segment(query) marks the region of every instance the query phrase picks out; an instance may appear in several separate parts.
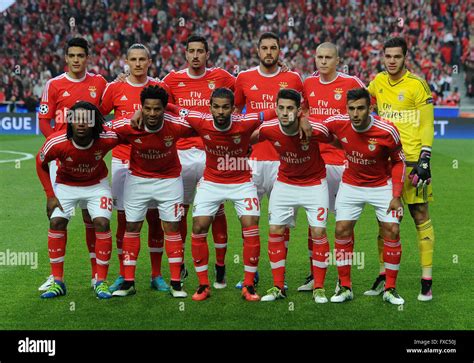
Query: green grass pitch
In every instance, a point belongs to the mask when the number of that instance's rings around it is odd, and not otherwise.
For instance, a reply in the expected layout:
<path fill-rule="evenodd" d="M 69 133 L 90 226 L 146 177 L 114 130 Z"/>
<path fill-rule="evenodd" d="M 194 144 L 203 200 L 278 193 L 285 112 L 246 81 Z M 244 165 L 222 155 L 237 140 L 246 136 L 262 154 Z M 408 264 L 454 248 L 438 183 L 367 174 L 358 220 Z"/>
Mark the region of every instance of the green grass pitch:
<path fill-rule="evenodd" d="M 242 300 L 234 286 L 243 274 L 240 226 L 231 203 L 226 205 L 229 230 L 229 244 L 226 261 L 228 286 L 225 290 L 213 290 L 210 300 L 196 303 L 189 298 L 182 300 L 173 299 L 169 294 L 154 291 L 149 288 L 150 266 L 146 240 L 146 226 L 142 232 L 142 244 L 137 271 L 137 294 L 131 297 L 101 301 L 96 299 L 90 287 L 90 267 L 80 214 L 70 222 L 65 267 L 65 279 L 68 289 L 67 296 L 47 301 L 40 300 L 37 288 L 50 273 L 47 251 L 47 233 L 48 223 L 45 212 L 45 196 L 36 175 L 34 160 L 0 163 L 0 190 L 3 197 L 0 209 L 0 252 L 38 252 L 38 267 L 0 265 L 2 285 L 0 292 L 0 329 L 252 329 L 350 330 L 355 329 L 472 329 L 474 325 L 472 310 L 472 286 L 470 282 L 474 273 L 472 251 L 474 140 L 436 140 L 432 161 L 435 201 L 430 207 L 436 235 L 434 261 L 433 301 L 424 304 L 416 300 L 420 285 L 419 256 L 414 225 L 407 215 L 401 226 L 403 253 L 397 288 L 407 303 L 401 308 L 383 302 L 381 297 L 365 297 L 362 292 L 370 287 L 378 272 L 376 237 L 377 228 L 373 210 L 367 206 L 357 225 L 355 251 L 365 251 L 365 265 L 363 269 L 352 268 L 354 301 L 343 304 L 315 304 L 310 293 L 299 293 L 295 290 L 304 280 L 309 268 L 306 237 L 307 223 L 302 210 L 299 215 L 297 228 L 292 231 L 287 263 L 288 299 L 271 303 L 250 303 Z M 263 201 L 261 222 L 261 258 L 259 268 L 261 278 L 258 290 L 262 295 L 273 284 L 266 250 L 268 228 L 267 201 Z M 45 139 L 40 136 L 1 136 L 0 149 L 35 154 Z M 196 290 L 197 282 L 190 255 L 189 238 L 186 244 L 186 259 L 190 274 L 184 287 L 190 295 Z M 329 266 L 326 285 L 327 296 L 331 296 L 337 277 L 336 266 Z M 111 281 L 117 276 L 118 262 L 114 246 L 109 277 Z M 334 247 L 334 217 L 327 226 L 330 243 Z M 215 255 L 212 240 L 210 240 L 210 266 L 213 266 Z M 165 278 L 169 278 L 167 259 L 163 257 L 163 270 Z M 16 158 L 10 154 L 0 153 L 0 160 Z M 111 227 L 115 234 L 115 212 Z M 213 281 L 214 273 L 212 268 L 210 274 Z"/>

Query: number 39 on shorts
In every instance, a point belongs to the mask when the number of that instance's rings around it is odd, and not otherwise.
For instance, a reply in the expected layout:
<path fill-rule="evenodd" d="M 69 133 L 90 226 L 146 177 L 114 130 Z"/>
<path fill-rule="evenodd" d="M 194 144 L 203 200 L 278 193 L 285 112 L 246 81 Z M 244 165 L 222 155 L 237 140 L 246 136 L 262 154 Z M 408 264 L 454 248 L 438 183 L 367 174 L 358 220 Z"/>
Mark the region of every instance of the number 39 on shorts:
<path fill-rule="evenodd" d="M 105 197 L 101 197 L 100 202 L 100 208 L 102 209 L 106 209 L 110 211 L 112 211 L 113 206 L 113 202 L 112 198 L 108 198 L 104 196 Z"/>
<path fill-rule="evenodd" d="M 246 208 L 244 208 L 248 211 L 253 210 L 253 206 L 255 206 L 256 210 L 258 211 L 260 207 L 258 198 L 245 198 L 244 201 L 245 205 L 246 203 Z"/>

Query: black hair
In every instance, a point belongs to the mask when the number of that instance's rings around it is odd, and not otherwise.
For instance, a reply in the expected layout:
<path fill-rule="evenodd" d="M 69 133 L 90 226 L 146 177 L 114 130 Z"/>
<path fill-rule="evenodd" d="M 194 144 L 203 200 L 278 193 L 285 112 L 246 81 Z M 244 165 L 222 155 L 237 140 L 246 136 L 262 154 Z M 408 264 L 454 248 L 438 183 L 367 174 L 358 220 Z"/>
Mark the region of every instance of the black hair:
<path fill-rule="evenodd" d="M 289 99 L 294 101 L 297 107 L 300 107 L 301 103 L 301 94 L 297 91 L 293 89 L 282 89 L 278 92 L 277 99 L 277 103 L 279 99 Z"/>
<path fill-rule="evenodd" d="M 363 98 L 366 99 L 367 105 L 368 106 L 370 106 L 371 102 L 370 95 L 367 89 L 363 88 L 354 88 L 356 89 L 352 89 L 347 92 L 347 102 L 355 100 L 358 100 Z"/>
<path fill-rule="evenodd" d="M 189 43 L 194 42 L 200 42 L 204 44 L 205 50 L 207 53 L 209 50 L 209 48 L 208 43 L 205 37 L 198 35 L 192 35 L 188 37 L 186 43 L 186 50 L 188 49 Z"/>
<path fill-rule="evenodd" d="M 220 88 L 216 88 L 212 93 L 210 99 L 211 104 L 213 99 L 214 98 L 225 98 L 229 99 L 232 105 L 234 104 L 234 93 L 228 88 L 222 87 Z"/>
<path fill-rule="evenodd" d="M 104 117 L 96 106 L 89 102 L 85 101 L 78 101 L 68 110 L 66 115 L 64 115 L 65 119 L 65 122 L 67 122 L 67 138 L 69 139 L 73 137 L 73 132 L 71 123 L 75 121 L 74 119 L 70 119 L 71 117 L 75 118 L 75 111 L 80 109 L 84 109 L 89 111 L 93 113 L 92 119 L 93 125 L 92 124 L 93 130 L 93 139 L 98 139 L 100 135 L 104 130 L 103 126 L 105 121 Z"/>
<path fill-rule="evenodd" d="M 85 50 L 85 54 L 88 55 L 89 54 L 88 43 L 86 39 L 79 37 L 74 37 L 76 38 L 71 38 L 67 43 L 65 51 L 66 55 L 68 53 L 68 49 L 71 47 L 79 47 L 84 49 Z"/>
<path fill-rule="evenodd" d="M 167 106 L 169 96 L 165 89 L 159 86 L 155 85 L 151 85 L 151 86 L 146 87 L 141 91 L 140 96 L 141 104 L 143 105 L 145 100 L 148 99 L 157 99 L 161 100 L 163 108 Z"/>
<path fill-rule="evenodd" d="M 277 34 L 276 34 L 272 32 L 266 32 L 262 34 L 261 34 L 258 41 L 258 47 L 260 47 L 261 42 L 265 39 L 273 39 L 277 41 L 278 47 L 280 47 L 280 40 Z"/>
<path fill-rule="evenodd" d="M 136 43 L 132 45 L 128 48 L 126 55 L 126 58 L 128 58 L 130 51 L 136 49 L 140 49 L 145 51 L 146 52 L 149 59 L 151 58 L 151 55 L 149 49 L 144 45 L 140 43 Z"/>
<path fill-rule="evenodd" d="M 401 47 L 402 49 L 403 55 L 406 56 L 407 52 L 407 43 L 405 39 L 401 37 L 395 37 L 388 39 L 384 44 L 383 49 L 385 53 L 386 48 L 392 48 Z"/>

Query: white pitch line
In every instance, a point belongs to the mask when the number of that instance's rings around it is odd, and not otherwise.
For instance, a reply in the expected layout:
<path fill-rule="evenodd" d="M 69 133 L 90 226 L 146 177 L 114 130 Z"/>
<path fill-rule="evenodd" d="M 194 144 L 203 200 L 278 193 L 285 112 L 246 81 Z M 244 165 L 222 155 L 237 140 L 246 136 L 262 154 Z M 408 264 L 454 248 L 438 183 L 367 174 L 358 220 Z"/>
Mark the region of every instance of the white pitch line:
<path fill-rule="evenodd" d="M 0 153 L 15 154 L 21 155 L 21 158 L 9 159 L 4 160 L 0 160 L 0 163 L 15 162 L 19 161 L 23 161 L 28 160 L 34 158 L 34 155 L 29 153 L 20 152 L 16 151 L 0 150 Z"/>

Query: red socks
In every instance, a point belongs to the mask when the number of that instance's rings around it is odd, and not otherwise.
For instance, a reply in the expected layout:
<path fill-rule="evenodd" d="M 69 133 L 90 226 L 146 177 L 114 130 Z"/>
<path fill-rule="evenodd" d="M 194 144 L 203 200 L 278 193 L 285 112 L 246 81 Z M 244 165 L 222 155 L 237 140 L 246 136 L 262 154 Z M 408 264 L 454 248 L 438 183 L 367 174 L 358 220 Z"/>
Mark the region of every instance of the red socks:
<path fill-rule="evenodd" d="M 258 264 L 260 252 L 260 244 L 259 231 L 258 226 L 250 226 L 252 227 L 243 228 L 244 248 L 243 254 L 244 266 L 244 286 L 254 286 L 254 279 Z"/>
<path fill-rule="evenodd" d="M 112 247 L 112 235 L 110 230 L 106 232 L 95 232 L 96 242 L 95 249 L 96 257 L 97 281 L 103 281 L 107 279 L 107 276 Z"/>
<path fill-rule="evenodd" d="M 313 246 L 312 257 L 312 271 L 314 279 L 314 288 L 323 288 L 328 265 L 329 251 L 330 251 L 327 236 L 317 238 L 313 238 L 312 241 Z"/>
<path fill-rule="evenodd" d="M 307 242 L 309 259 L 310 267 L 310 271 L 312 275 L 313 273 L 313 265 L 312 261 L 313 249 L 313 241 L 310 227 L 308 227 L 308 233 Z M 314 275 L 313 276 L 314 278 Z"/>
<path fill-rule="evenodd" d="M 48 229 L 48 248 L 51 270 L 55 280 L 63 280 L 64 272 L 64 259 L 66 246 L 67 236 L 67 231 L 59 231 Z"/>
<path fill-rule="evenodd" d="M 209 252 L 207 243 L 206 239 L 207 237 L 207 233 L 200 234 L 196 234 L 192 233 L 192 255 L 195 268 L 198 278 L 200 285 L 209 285 L 208 268 Z"/>
<path fill-rule="evenodd" d="M 270 233 L 268 243 L 268 253 L 273 277 L 274 285 L 282 289 L 284 288 L 285 270 L 286 256 L 285 239 L 284 235 L 278 234 L 274 234 Z"/>
<path fill-rule="evenodd" d="M 126 228 L 126 220 L 125 211 L 123 211 L 119 210 L 118 212 L 117 210 L 117 218 L 118 224 L 116 234 L 116 243 L 119 262 L 120 270 L 120 276 L 124 276 L 123 257 L 123 240 Z"/>
<path fill-rule="evenodd" d="M 336 260 L 339 278 L 341 282 L 341 286 L 351 288 L 351 276 L 350 278 L 351 271 L 353 247 L 354 245 L 352 235 L 351 237 L 343 238 L 335 240 Z"/>
<path fill-rule="evenodd" d="M 151 265 L 152 273 L 152 279 L 161 275 L 161 267 L 163 251 L 163 247 L 164 235 L 159 217 L 158 209 L 148 209 L 146 217 L 148 224 L 148 243 L 150 254 Z"/>
<path fill-rule="evenodd" d="M 86 242 L 89 253 L 90 258 L 91 268 L 92 278 L 95 278 L 96 272 L 96 257 L 95 248 L 96 240 L 95 229 L 93 223 L 90 221 L 84 221 L 85 226 Z"/>
<path fill-rule="evenodd" d="M 123 245 L 123 251 L 124 279 L 127 281 L 134 281 L 135 277 L 136 262 L 137 260 L 140 248 L 140 232 L 125 232 L 124 236 Z"/>
<path fill-rule="evenodd" d="M 216 255 L 216 264 L 220 266 L 225 266 L 225 259 L 227 248 L 227 224 L 226 217 L 224 211 L 224 206 L 225 205 L 221 204 L 215 216 L 215 218 L 212 224 L 212 234 L 213 236 Z"/>
<path fill-rule="evenodd" d="M 166 251 L 168 258 L 170 270 L 171 280 L 174 281 L 180 281 L 180 271 L 181 265 L 183 261 L 183 245 L 180 232 L 170 232 L 165 235 L 165 241 Z"/>
<path fill-rule="evenodd" d="M 392 240 L 384 238 L 384 243 L 383 254 L 385 269 L 386 276 L 385 289 L 391 288 L 395 288 L 396 284 L 397 274 L 398 274 L 402 251 L 400 239 Z"/>

